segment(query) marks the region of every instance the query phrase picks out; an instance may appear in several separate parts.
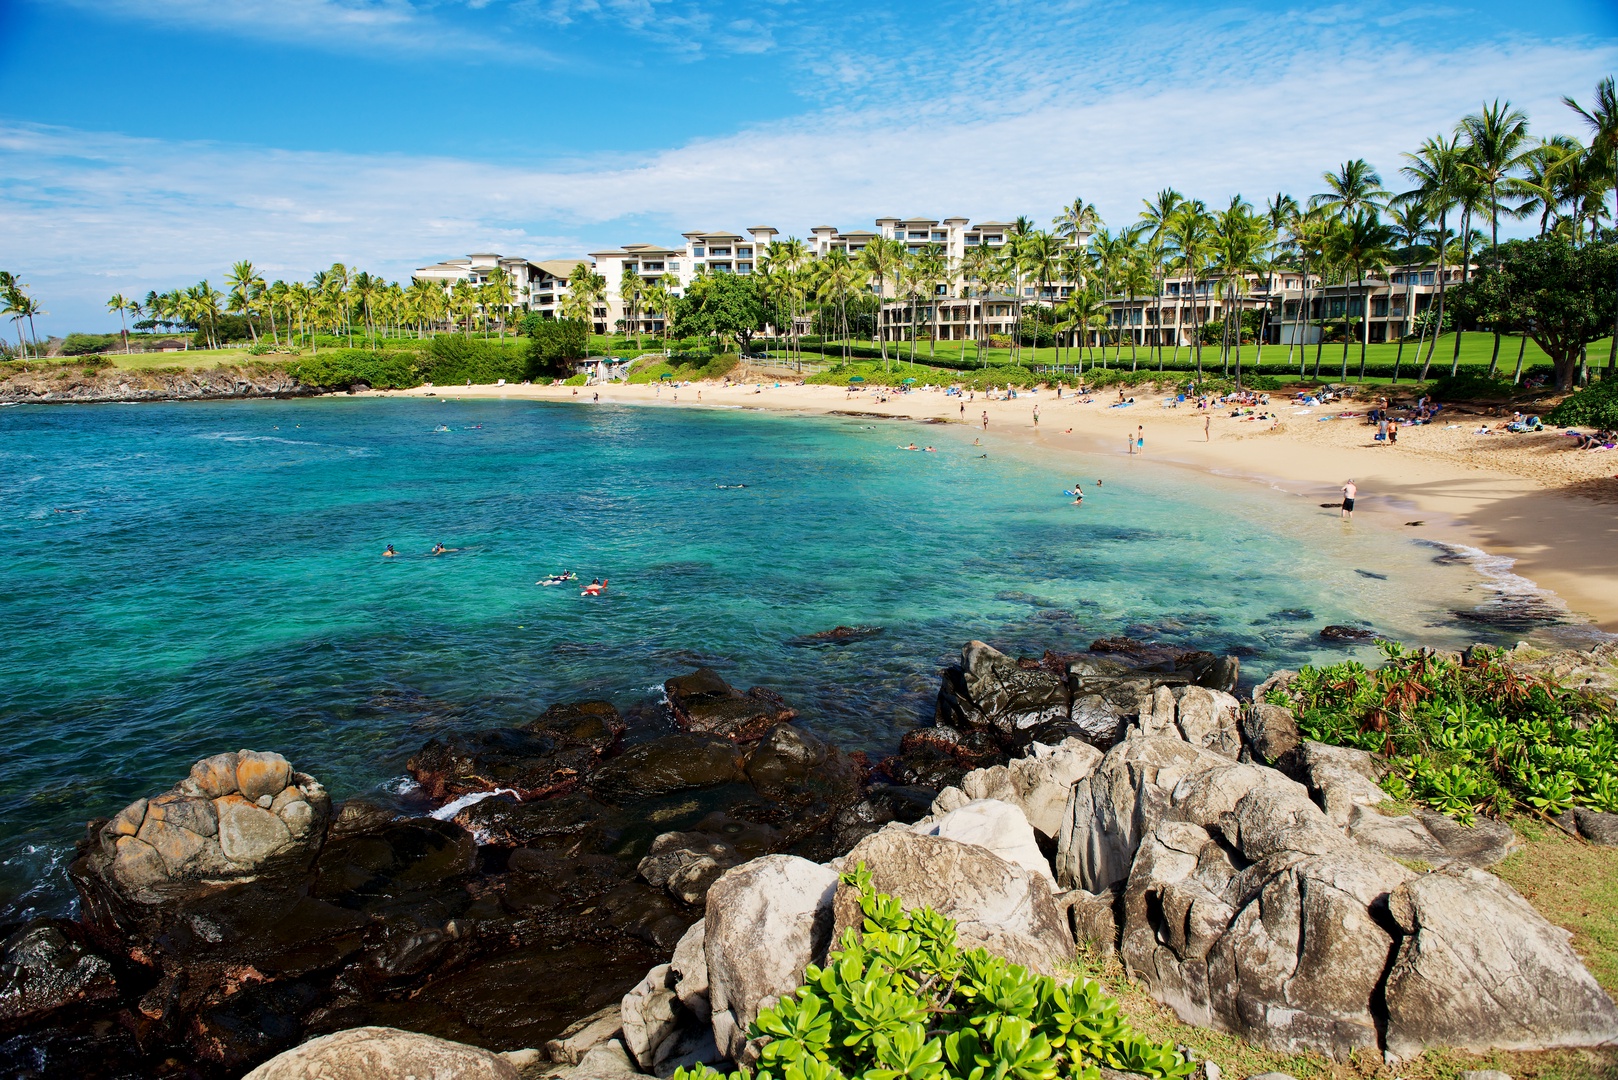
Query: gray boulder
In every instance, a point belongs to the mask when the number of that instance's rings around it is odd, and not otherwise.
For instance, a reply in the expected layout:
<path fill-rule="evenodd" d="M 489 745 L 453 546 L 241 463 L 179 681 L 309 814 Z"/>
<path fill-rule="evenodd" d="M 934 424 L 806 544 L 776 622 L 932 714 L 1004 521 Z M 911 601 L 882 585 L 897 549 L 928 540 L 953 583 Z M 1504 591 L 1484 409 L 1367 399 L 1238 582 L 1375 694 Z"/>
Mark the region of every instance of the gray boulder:
<path fill-rule="evenodd" d="M 655 1051 L 675 1030 L 678 1025 L 676 1006 L 677 999 L 669 984 L 669 964 L 660 964 L 651 969 L 642 981 L 624 995 L 620 1005 L 623 1044 L 633 1059 L 646 1071 L 652 1067 Z"/>
<path fill-rule="evenodd" d="M 713 1036 L 720 1053 L 739 1061 L 747 1044 L 747 1030 L 760 1011 L 800 985 L 806 965 L 824 962 L 832 938 L 833 902 L 839 875 L 830 868 L 788 855 L 768 855 L 727 871 L 708 891 L 704 943 Z"/>
<path fill-rule="evenodd" d="M 1494 876 L 1473 868 L 1450 868 L 1413 878 L 1391 892 L 1387 908 L 1405 935 L 1386 981 L 1388 1051 L 1403 1058 L 1414 1057 L 1429 1045 L 1446 1045 L 1477 1050 L 1490 1048 L 1531 1049 L 1609 1045 L 1618 1041 L 1618 1011 L 1570 947 L 1570 933 L 1549 923 L 1522 897 Z"/>
<path fill-rule="evenodd" d="M 962 948 L 981 947 L 1037 971 L 1050 972 L 1073 956 L 1074 944 L 1062 909 L 1057 902 L 1049 876 L 1030 871 L 980 846 L 891 826 L 862 840 L 846 857 L 846 866 L 867 865 L 875 890 L 897 897 L 907 909 L 927 906 L 955 920 Z M 835 941 L 849 928 L 858 929 L 863 920 L 856 891 L 842 884 L 837 888 Z"/>
<path fill-rule="evenodd" d="M 911 828 L 920 835 L 936 836 L 982 847 L 1031 873 L 1042 875 L 1054 885 L 1055 881 L 1048 862 L 1038 847 L 1033 830 L 1024 814 L 1014 804 L 993 799 L 982 799 L 973 801 L 934 820 L 917 823 Z"/>
<path fill-rule="evenodd" d="M 384 1027 L 359 1027 L 316 1038 L 272 1058 L 247 1074 L 245 1080 L 518 1080 L 518 1071 L 503 1057 L 483 1049 L 415 1033 Z"/>
<path fill-rule="evenodd" d="M 611 1039 L 592 1048 L 573 1069 L 561 1075 L 569 1080 L 636 1080 L 643 1075 L 637 1067 L 620 1040 Z M 440 1080 L 437 1076 L 431 1080 Z"/>
<path fill-rule="evenodd" d="M 964 777 L 960 789 L 945 789 L 934 802 L 933 813 L 947 813 L 971 800 L 994 799 L 1017 806 L 1037 832 L 1051 840 L 1058 836 L 1072 784 L 1093 772 L 1103 755 L 1096 748 L 1076 738 L 1070 738 L 1055 746 L 1034 742 L 1025 756 L 1014 759 L 1007 764 L 975 770 Z M 953 790 L 965 796 L 965 802 L 945 794 Z"/>
<path fill-rule="evenodd" d="M 1375 807 L 1389 798 L 1379 785 L 1384 771 L 1379 759 L 1365 751 L 1306 740 L 1286 756 L 1283 765 L 1286 772 L 1307 785 L 1318 803 L 1332 822 L 1340 827 L 1348 827 L 1355 806 Z"/>
<path fill-rule="evenodd" d="M 655 887 L 664 888 L 673 896 L 688 904 L 701 904 L 708 890 L 724 871 L 745 861 L 735 847 L 710 834 L 698 832 L 669 832 L 655 838 L 647 856 L 638 863 L 638 875 Z"/>
<path fill-rule="evenodd" d="M 1176 724 L 1183 738 L 1192 745 L 1234 760 L 1239 755 L 1242 744 L 1238 720 L 1241 705 L 1236 698 L 1222 690 L 1193 685 L 1183 689 L 1177 698 Z"/>
<path fill-rule="evenodd" d="M 1396 859 L 1424 862 L 1434 867 L 1454 864 L 1486 867 L 1495 865 L 1521 846 L 1514 832 L 1502 823 L 1480 818 L 1470 827 L 1419 806 L 1408 815 L 1388 816 L 1356 804 L 1350 812 L 1348 832 L 1357 841 Z"/>
<path fill-rule="evenodd" d="M 1618 846 L 1618 814 L 1606 813 L 1580 808 L 1572 811 L 1579 835 L 1593 843 L 1605 846 Z"/>
<path fill-rule="evenodd" d="M 1260 702 L 1243 708 L 1240 721 L 1241 733 L 1248 751 L 1252 758 L 1260 764 L 1272 765 L 1300 744 L 1301 739 L 1295 718 L 1289 709 Z"/>
<path fill-rule="evenodd" d="M 577 1065 L 591 1049 L 611 1039 L 622 1037 L 623 1023 L 620 1006 L 610 1006 L 573 1023 L 556 1037 L 547 1041 L 544 1048 L 548 1059 L 552 1062 Z"/>

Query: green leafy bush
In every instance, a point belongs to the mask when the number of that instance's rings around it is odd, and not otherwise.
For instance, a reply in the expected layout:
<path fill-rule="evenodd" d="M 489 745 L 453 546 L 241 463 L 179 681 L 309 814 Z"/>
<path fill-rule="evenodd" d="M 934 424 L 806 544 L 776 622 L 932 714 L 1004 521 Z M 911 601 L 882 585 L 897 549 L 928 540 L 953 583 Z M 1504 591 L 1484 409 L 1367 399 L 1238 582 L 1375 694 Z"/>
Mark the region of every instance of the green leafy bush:
<path fill-rule="evenodd" d="M 1416 798 L 1468 824 L 1478 812 L 1496 816 L 1514 809 L 1560 814 L 1575 806 L 1618 813 L 1618 721 L 1593 697 L 1514 670 L 1499 652 L 1477 647 L 1466 665 L 1425 651 L 1409 652 L 1397 643 L 1379 642 L 1388 662 L 1373 671 L 1354 661 L 1304 670 L 1289 688 L 1270 692 L 1270 702 L 1295 709 L 1301 733 L 1308 739 L 1383 753 L 1392 768 L 1383 786 L 1397 798 Z"/>
<path fill-rule="evenodd" d="M 589 328 L 582 319 L 546 319 L 535 313 L 524 318 L 523 331 L 528 338 L 527 353 L 527 370 L 529 377 L 564 370 L 568 361 L 582 359 L 588 354 Z"/>
<path fill-rule="evenodd" d="M 631 384 L 647 384 L 661 382 L 665 373 L 674 381 L 716 381 L 730 374 L 739 365 L 739 356 L 734 353 L 720 353 L 712 356 L 700 355 L 692 359 L 668 358 L 645 356 L 633 363 L 628 380 Z"/>
<path fill-rule="evenodd" d="M 953 921 L 926 907 L 907 913 L 896 898 L 875 892 L 863 863 L 842 880 L 860 891 L 863 933 L 848 929 L 824 968 L 808 966 L 803 987 L 760 1014 L 748 1034 L 764 1040 L 756 1080 L 1053 1080 L 1097 1080 L 1101 1066 L 1165 1080 L 1185 1080 L 1195 1069 L 1171 1044 L 1155 1044 L 1132 1031 L 1100 984 L 1082 979 L 1067 984 L 1032 972 L 980 949 L 960 950 Z M 720 1080 L 713 1068 L 703 1066 L 676 1071 L 676 1080 Z"/>
<path fill-rule="evenodd" d="M 509 382 L 520 382 L 526 377 L 527 365 L 526 345 L 516 341 L 485 340 L 454 334 L 444 334 L 433 337 L 421 362 L 422 378 L 435 384 L 448 385 L 470 381 L 474 384 L 492 384 L 503 378 Z"/>
<path fill-rule="evenodd" d="M 1585 426 L 1604 429 L 1618 429 L 1618 379 L 1599 381 L 1572 394 L 1547 414 L 1546 420 L 1551 424 L 1565 426 Z"/>
<path fill-rule="evenodd" d="M 585 373 L 579 373 L 567 378 L 562 385 L 574 387 L 587 385 L 588 377 Z"/>
<path fill-rule="evenodd" d="M 327 389 L 347 388 L 362 384 L 379 389 L 399 389 L 420 385 L 422 380 L 417 365 L 417 353 L 378 352 L 357 350 L 331 350 L 289 361 L 284 369 L 301 384 Z"/>
<path fill-rule="evenodd" d="M 62 341 L 60 350 L 63 356 L 83 356 L 103 351 L 118 344 L 120 340 L 118 335 L 108 335 L 77 333 L 69 333 Z"/>

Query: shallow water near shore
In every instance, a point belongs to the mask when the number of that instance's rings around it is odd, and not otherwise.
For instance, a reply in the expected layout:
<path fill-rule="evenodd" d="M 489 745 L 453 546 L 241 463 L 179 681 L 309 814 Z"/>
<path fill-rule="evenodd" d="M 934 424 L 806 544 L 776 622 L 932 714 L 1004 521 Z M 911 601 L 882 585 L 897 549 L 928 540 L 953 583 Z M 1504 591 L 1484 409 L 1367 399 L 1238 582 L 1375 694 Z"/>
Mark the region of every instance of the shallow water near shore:
<path fill-rule="evenodd" d="M 604 696 L 624 708 L 658 700 L 663 679 L 709 663 L 737 685 L 767 684 L 796 704 L 805 723 L 845 747 L 883 754 L 931 711 L 938 671 L 972 637 L 1011 651 L 1081 650 L 1097 637 L 1126 634 L 1242 655 L 1246 683 L 1274 668 L 1347 655 L 1317 637 L 1324 624 L 1359 624 L 1408 642 L 1448 647 L 1524 637 L 1524 626 L 1463 622 L 1454 615 L 1524 594 L 1499 568 L 1368 526 L 1343 526 L 1335 513 L 1251 487 L 1118 456 L 1078 455 L 1054 463 L 1026 449 L 974 446 L 970 429 L 851 417 L 793 417 L 734 411 L 508 401 L 330 400 L 7 409 L 0 417 L 0 540 L 8 554 L 0 614 L 9 632 L 0 697 L 0 920 L 68 910 L 72 895 L 61 868 L 84 821 L 171 785 L 199 756 L 242 747 L 279 750 L 341 797 L 396 789 L 407 757 L 437 731 L 525 721 L 554 701 Z M 576 586 L 536 587 L 539 577 L 562 569 L 611 580 L 607 596 L 582 599 Z M 839 625 L 880 627 L 882 633 L 834 644 L 801 639 Z M 1081 507 L 1062 495 L 1078 467 L 1087 497 Z M 936 453 L 896 450 L 913 441 Z"/>

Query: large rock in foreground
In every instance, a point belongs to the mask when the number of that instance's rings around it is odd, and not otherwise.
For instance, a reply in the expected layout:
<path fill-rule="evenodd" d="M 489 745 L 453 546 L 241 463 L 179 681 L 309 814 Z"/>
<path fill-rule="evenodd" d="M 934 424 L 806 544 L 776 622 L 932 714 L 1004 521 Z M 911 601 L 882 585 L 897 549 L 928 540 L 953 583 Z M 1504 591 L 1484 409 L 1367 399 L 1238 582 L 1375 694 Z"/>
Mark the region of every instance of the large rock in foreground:
<path fill-rule="evenodd" d="M 1387 906 L 1405 936 L 1387 980 L 1387 1046 L 1392 1053 L 1411 1058 L 1433 1043 L 1477 1050 L 1607 1045 L 1618 1043 L 1618 1010 L 1573 952 L 1568 932 L 1545 921 L 1526 900 L 1494 876 L 1473 868 L 1451 868 L 1412 879 L 1393 891 Z"/>
<path fill-rule="evenodd" d="M 393 1028 L 372 1026 L 346 1030 L 312 1040 L 270 1059 L 247 1074 L 244 1080 L 518 1080 L 518 1072 L 504 1057 L 475 1047 Z"/>
<path fill-rule="evenodd" d="M 807 964 L 824 962 L 832 939 L 832 901 L 838 885 L 838 873 L 827 867 L 788 855 L 769 855 L 728 871 L 708 890 L 704 939 L 708 993 L 714 1039 L 719 1049 L 737 1061 L 747 1044 L 747 1031 L 761 1009 L 800 986 Z"/>
<path fill-rule="evenodd" d="M 861 841 L 844 859 L 848 867 L 866 864 L 874 890 L 898 897 L 906 909 L 927 906 L 956 921 L 960 946 L 964 948 L 982 947 L 1035 971 L 1049 973 L 1072 958 L 1075 947 L 1063 909 L 1057 904 L 1049 873 L 1035 873 L 977 844 L 917 833 L 910 828 L 891 825 Z M 858 929 L 863 920 L 855 889 L 842 884 L 837 889 L 834 941 L 848 928 Z"/>

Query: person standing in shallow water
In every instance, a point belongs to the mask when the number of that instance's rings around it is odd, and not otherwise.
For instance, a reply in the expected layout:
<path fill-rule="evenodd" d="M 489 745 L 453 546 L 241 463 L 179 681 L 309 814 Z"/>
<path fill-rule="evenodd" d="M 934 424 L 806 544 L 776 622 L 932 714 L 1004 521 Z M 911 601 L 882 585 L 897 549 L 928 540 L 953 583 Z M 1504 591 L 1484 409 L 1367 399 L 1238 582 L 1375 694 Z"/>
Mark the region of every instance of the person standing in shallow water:
<path fill-rule="evenodd" d="M 1343 500 L 1341 506 L 1341 516 L 1344 521 L 1351 520 L 1357 495 L 1357 486 L 1351 478 L 1342 486 Z"/>
<path fill-rule="evenodd" d="M 1144 430 L 1143 425 L 1138 425 L 1135 441 L 1135 451 L 1137 455 L 1143 455 L 1144 451 Z"/>

